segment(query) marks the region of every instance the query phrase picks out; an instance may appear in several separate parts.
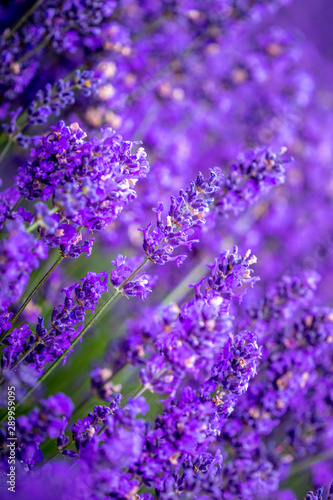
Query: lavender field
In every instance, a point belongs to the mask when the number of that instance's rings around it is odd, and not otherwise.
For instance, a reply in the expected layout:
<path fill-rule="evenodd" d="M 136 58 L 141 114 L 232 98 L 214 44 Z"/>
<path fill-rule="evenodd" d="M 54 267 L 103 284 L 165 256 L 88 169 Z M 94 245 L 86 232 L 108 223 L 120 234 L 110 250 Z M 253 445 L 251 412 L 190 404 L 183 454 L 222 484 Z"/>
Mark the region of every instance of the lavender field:
<path fill-rule="evenodd" d="M 333 500 L 333 2 L 327 0 L 5 0 L 0 3 L 0 412 L 0 498 L 22 500 L 210 500 Z"/>

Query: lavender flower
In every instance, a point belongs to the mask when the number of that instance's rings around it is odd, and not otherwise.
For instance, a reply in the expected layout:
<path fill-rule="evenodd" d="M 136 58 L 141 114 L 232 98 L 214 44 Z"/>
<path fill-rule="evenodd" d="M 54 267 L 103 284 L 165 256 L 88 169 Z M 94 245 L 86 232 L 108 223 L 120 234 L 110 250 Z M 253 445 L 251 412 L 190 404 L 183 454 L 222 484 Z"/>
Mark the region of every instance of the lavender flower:
<path fill-rule="evenodd" d="M 124 206 L 134 199 L 136 195 L 134 188 L 136 181 L 148 173 L 148 165 L 144 151 L 141 147 L 136 154 L 131 154 L 131 143 L 125 142 L 111 129 L 103 130 L 100 138 L 94 138 L 90 141 L 84 141 L 85 134 L 76 123 L 67 128 L 63 121 L 55 127 L 51 127 L 53 132 L 41 140 L 41 144 L 37 149 L 32 151 L 33 160 L 20 169 L 15 183 L 19 188 L 21 195 L 31 200 L 39 198 L 44 201 L 52 197 L 53 203 L 62 217 L 72 222 L 76 227 L 82 225 L 91 229 L 99 230 L 104 228 L 117 218 Z"/>
<path fill-rule="evenodd" d="M 220 170 L 212 170 L 209 178 L 205 179 L 201 173 L 186 191 L 180 190 L 178 198 L 172 197 L 169 211 L 165 222 L 162 218 L 163 206 L 161 202 L 155 210 L 157 217 L 157 227 L 152 229 L 152 222 L 143 230 L 144 238 L 143 249 L 150 260 L 155 263 L 162 265 L 169 261 L 176 261 L 177 265 L 181 265 L 186 257 L 186 254 L 181 254 L 177 256 L 171 256 L 175 249 L 180 246 L 185 246 L 191 250 L 193 244 L 199 240 L 189 239 L 193 232 L 193 228 L 203 225 L 205 222 L 204 217 L 213 201 L 214 195 L 218 189 L 218 182 L 220 174 Z"/>
<path fill-rule="evenodd" d="M 13 114 L 10 124 L 3 124 L 2 128 L 12 141 L 14 140 L 21 146 L 25 148 L 38 141 L 38 136 L 34 136 L 24 135 L 23 132 L 28 125 L 38 125 L 46 123 L 51 115 L 59 116 L 60 112 L 68 106 L 75 104 L 75 91 L 81 91 L 86 97 L 92 95 L 97 92 L 97 88 L 101 84 L 101 80 L 95 76 L 94 72 L 85 70 L 85 71 L 76 70 L 74 78 L 65 81 L 62 79 L 57 80 L 53 86 L 49 82 L 42 91 L 41 88 L 36 94 L 35 98 L 31 103 L 26 113 L 20 115 L 17 113 Z"/>
<path fill-rule="evenodd" d="M 0 278 L 3 283 L 0 304 L 2 310 L 7 307 L 21 295 L 27 283 L 28 276 L 39 264 L 39 260 L 47 257 L 46 246 L 55 247 L 59 246 L 63 257 L 76 258 L 85 252 L 89 258 L 95 239 L 82 241 L 81 227 L 97 230 L 104 229 L 117 218 L 125 206 L 137 196 L 134 187 L 138 179 L 144 177 L 149 170 L 145 152 L 141 147 L 136 154 L 131 154 L 131 143 L 124 142 L 113 130 L 107 129 L 103 131 L 100 139 L 94 138 L 90 141 L 84 141 L 84 133 L 77 124 L 67 127 L 60 121 L 51 134 L 43 138 L 38 148 L 32 151 L 33 161 L 20 168 L 16 181 L 21 195 L 30 200 L 40 198 L 45 201 L 52 197 L 52 210 L 40 201 L 35 206 L 35 221 L 27 231 L 23 222 L 32 222 L 32 214 L 21 207 L 15 213 L 12 209 L 18 199 L 18 193 L 13 190 L 6 190 L 2 195 L 1 220 L 9 220 L 5 228 L 8 234 L 8 240 L 2 240 L 3 263 L 0 267 Z M 127 286 L 128 294 L 146 296 L 138 282 Z M 42 242 L 29 233 L 34 227 L 38 227 Z M 144 275 L 140 280 L 149 283 Z"/>
<path fill-rule="evenodd" d="M 126 281 L 133 275 L 135 270 L 141 263 L 139 257 L 132 258 L 127 261 L 127 257 L 120 254 L 118 254 L 115 260 L 110 262 L 116 267 L 111 271 L 110 278 L 111 282 L 115 290 L 120 290 L 123 295 L 130 296 L 140 296 L 143 301 L 147 298 L 148 294 L 152 292 L 152 288 L 156 285 L 157 277 L 153 277 L 145 273 L 136 276 L 134 281 Z M 119 288 L 120 284 L 122 288 Z"/>
<path fill-rule="evenodd" d="M 1 253 L 0 264 L 1 406 L 8 408 L 6 387 L 15 387 L 17 426 L 16 497 L 21 500 L 33 498 L 103 500 L 107 497 L 130 500 L 213 499 L 231 500 L 294 499 L 292 491 L 280 491 L 281 483 L 300 470 L 315 471 L 313 485 L 326 484 L 331 454 L 333 427 L 333 377 L 332 248 L 333 238 L 332 211 L 332 128 L 329 57 L 324 24 L 306 22 L 321 15 L 321 6 L 296 2 L 276 16 L 270 14 L 289 0 L 192 0 L 183 2 L 74 0 L 36 2 L 18 22 L 27 2 L 15 0 L 5 9 L 0 7 L 1 23 L 11 25 L 0 37 L 2 51 L 0 117 L 5 123 L 0 141 L 4 191 L 0 195 Z M 156 263 L 159 282 L 147 308 L 135 310 L 127 300 L 102 323 L 95 350 L 81 346 L 85 362 L 66 367 L 63 383 L 66 393 L 75 390 L 77 420 L 65 429 L 74 407 L 63 393 L 43 399 L 43 382 L 119 295 L 147 297 L 158 280 L 147 273 L 150 262 Z M 60 249 L 59 259 L 90 255 L 94 244 L 96 252 L 83 279 L 68 280 L 67 272 L 80 277 L 84 259 L 49 279 L 35 303 L 15 304 L 20 295 L 31 297 L 25 285 L 51 247 Z M 84 394 L 87 360 L 104 346 L 111 332 L 112 338 L 104 361 L 95 360 L 90 374 L 92 395 L 108 404 L 96 407 Z M 251 268 L 257 259 L 248 252 L 220 251 L 239 242 L 259 256 L 261 284 L 245 294 L 258 280 Z M 229 169 L 214 168 L 207 179 L 201 175 L 167 205 L 170 195 L 188 184 L 198 170 L 206 172 L 211 165 L 230 165 Z M 148 165 L 144 151 L 121 137 L 141 138 L 154 168 L 146 179 Z M 22 415 L 22 399 L 30 409 L 28 396 L 38 389 L 39 406 Z M 0 461 L 6 499 L 8 463 L 6 450 Z M 325 489 L 307 493 L 307 500 L 324 499 Z M 45 123 L 60 113 L 62 121 L 48 130 Z M 15 189 L 10 186 L 10 169 L 18 165 Z M 123 256 L 138 255 L 142 240 L 136 228 L 142 226 L 144 258 Z M 52 448 L 59 451 L 43 465 L 43 452 Z M 287 148 L 297 160 L 285 170 Z M 106 255 L 115 268 L 100 273 Z M 0 432 L 3 448 L 8 437 L 5 424 Z M 212 261 L 204 278 L 200 263 Z M 157 222 L 146 225 L 154 206 Z M 109 276 L 113 290 L 104 302 Z M 29 161 L 23 148 L 33 145 Z M 271 26 L 272 22 L 288 26 L 294 29 Z M 239 150 L 256 148 L 237 157 Z M 174 260 L 179 267 L 163 265 Z"/>
<path fill-rule="evenodd" d="M 175 303 L 155 311 L 148 310 L 140 325 L 136 318 L 130 325 L 130 334 L 119 347 L 123 356 L 126 352 L 127 360 L 134 364 L 143 365 L 140 374 L 143 385 L 153 391 L 175 394 L 183 378 L 188 375 L 202 383 L 207 380 L 205 395 L 212 393 L 220 383 L 227 392 L 237 393 L 246 390 L 248 381 L 255 373 L 260 352 L 254 335 L 249 332 L 243 332 L 238 335 L 232 334 L 233 324 L 229 309 L 233 298 L 240 299 L 245 292 L 243 285 L 248 283 L 253 285 L 258 279 L 251 277 L 250 265 L 257 261 L 248 251 L 244 256 L 239 255 L 237 247 L 231 252 L 227 251 L 222 253 L 211 266 L 211 274 L 194 286 L 197 295 L 190 302 L 186 303 L 179 309 Z M 223 383 L 217 374 L 220 370 L 230 377 L 230 388 L 227 382 Z M 219 355 L 225 364 L 225 368 L 219 367 Z"/>
<path fill-rule="evenodd" d="M 70 398 L 62 393 L 59 393 L 46 399 L 42 399 L 40 408 L 35 408 L 27 415 L 22 415 L 16 419 L 15 436 L 17 438 L 16 449 L 16 453 L 17 459 L 21 461 L 25 470 L 28 471 L 38 462 L 42 461 L 43 455 L 40 449 L 40 444 L 49 438 L 54 439 L 63 436 L 69 419 L 71 416 L 74 406 Z M 1 430 L 1 443 L 4 447 L 7 439 L 7 428 L 3 426 Z M 7 458 L 7 468 L 8 466 L 8 458 L 4 454 L 2 457 L 3 464 Z"/>
<path fill-rule="evenodd" d="M 285 182 L 284 167 L 284 163 L 291 161 L 289 157 L 287 160 L 280 157 L 286 152 L 284 147 L 279 154 L 272 153 L 269 149 L 265 148 L 247 152 L 239 157 L 239 163 L 231 165 L 229 174 L 220 180 L 219 187 L 223 194 L 214 204 L 215 209 L 218 215 L 225 217 L 232 213 L 236 215 L 242 212 L 249 206 L 256 202 L 260 194 L 268 192 L 272 187 L 280 185 Z"/>
<path fill-rule="evenodd" d="M 60 111 L 67 106 L 75 103 L 74 90 L 81 90 L 86 97 L 96 92 L 100 81 L 99 79 L 95 77 L 93 71 L 84 71 L 76 70 L 73 80 L 66 80 L 60 79 L 52 86 L 50 83 L 46 85 L 45 90 L 39 90 L 36 95 L 36 98 L 31 103 L 28 110 L 28 115 L 27 119 L 30 124 L 37 124 L 46 123 L 50 115 L 53 114 L 59 117 Z"/>
<path fill-rule="evenodd" d="M 331 485 L 328 494 L 324 496 L 324 489 L 325 488 L 321 487 L 314 493 L 311 491 L 308 492 L 306 496 L 306 500 L 331 500 L 333 493 L 333 485 Z"/>
<path fill-rule="evenodd" d="M 103 293 L 108 291 L 107 283 L 108 279 L 107 273 L 103 272 L 98 274 L 89 272 L 81 281 L 62 290 L 65 294 L 64 303 L 53 309 L 51 316 L 51 325 L 48 330 L 44 325 L 44 318 L 39 318 L 36 327 L 36 334 L 32 333 L 26 325 L 14 330 L 7 337 L 4 342 L 9 347 L 5 347 L 2 365 L 5 377 L 11 376 L 7 373 L 15 368 L 21 361 L 40 373 L 44 371 L 45 364 L 55 360 L 59 357 L 70 347 L 71 343 L 79 334 L 82 329 L 86 312 L 90 310 L 94 313 L 95 307 L 99 302 Z"/>
<path fill-rule="evenodd" d="M 90 0 L 86 2 L 68 0 L 63 3 L 59 4 L 53 0 L 48 0 L 43 6 L 36 9 L 32 16 L 32 21 L 24 25 L 17 33 L 11 34 L 10 30 L 6 30 L 0 39 L 2 52 L 1 83 L 1 90 L 8 99 L 13 99 L 24 90 L 34 76 L 40 63 L 41 51 L 48 42 L 57 52 L 76 51 L 80 43 L 88 33 L 93 33 L 97 26 L 113 12 L 115 6 L 114 2 L 102 2 L 98 0 Z"/>
<path fill-rule="evenodd" d="M 47 248 L 45 243 L 35 238 L 33 234 L 27 233 L 22 217 L 17 216 L 15 220 L 8 221 L 6 227 L 8 239 L 2 239 L 0 243 L 0 252 L 2 256 L 2 260 L 0 264 L 0 310 L 5 311 L 7 307 L 15 301 L 23 292 L 28 282 L 30 273 L 39 266 L 40 259 L 45 259 L 47 256 Z"/>
<path fill-rule="evenodd" d="M 286 276 L 279 282 L 270 287 L 255 315 L 250 309 L 250 318 L 256 318 L 256 327 L 259 339 L 263 341 L 263 357 L 258 374 L 254 379 L 244 397 L 235 408 L 233 421 L 228 420 L 223 430 L 224 434 L 221 443 L 226 447 L 232 447 L 234 460 L 230 462 L 224 472 L 224 482 L 223 491 L 228 499 L 228 494 L 236 496 L 247 494 L 249 498 L 255 498 L 259 493 L 263 495 L 275 490 L 293 458 L 291 451 L 294 456 L 300 456 L 310 449 L 322 438 L 324 430 L 320 416 L 327 413 L 328 408 L 321 404 L 319 412 L 313 411 L 307 402 L 307 397 L 313 397 L 312 388 L 320 395 L 319 399 L 324 401 L 328 396 L 321 393 L 326 383 L 321 384 L 321 376 L 327 369 L 325 352 L 329 358 L 332 330 L 331 311 L 325 308 L 309 308 L 318 280 L 317 274 L 305 273 L 301 276 Z M 285 447 L 276 445 L 268 454 L 263 436 L 270 435 L 271 444 L 274 438 L 273 430 L 283 422 L 285 432 Z M 266 481 L 259 480 L 258 475 L 265 469 Z M 243 450 L 249 450 L 249 454 L 239 449 L 240 442 Z M 309 439 L 312 434 L 316 439 Z"/>
<path fill-rule="evenodd" d="M 2 369 L 10 369 L 10 367 L 14 365 L 18 357 L 28 344 L 29 338 L 32 334 L 32 333 L 28 325 L 24 324 L 20 328 L 16 328 L 11 332 L 10 337 L 5 338 L 3 342 L 6 346 L 3 350 L 3 356 L 1 360 L 1 365 Z M 6 330 L 10 329 L 11 324 L 10 323 L 5 326 L 7 326 Z"/>

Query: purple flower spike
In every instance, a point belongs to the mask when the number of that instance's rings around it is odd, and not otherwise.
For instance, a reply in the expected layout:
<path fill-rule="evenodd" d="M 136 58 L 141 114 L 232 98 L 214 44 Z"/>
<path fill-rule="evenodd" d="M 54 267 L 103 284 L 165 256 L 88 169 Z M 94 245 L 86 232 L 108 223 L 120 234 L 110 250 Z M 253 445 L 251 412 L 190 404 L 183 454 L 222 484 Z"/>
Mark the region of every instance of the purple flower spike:
<path fill-rule="evenodd" d="M 118 254 L 115 260 L 110 262 L 117 268 L 112 270 L 111 269 L 110 278 L 111 282 L 114 288 L 118 291 L 118 288 L 132 273 L 141 262 L 139 258 L 137 257 L 127 260 L 127 257 L 120 254 Z M 142 300 L 145 300 L 157 282 L 157 277 L 148 275 L 147 273 L 143 273 L 133 278 L 133 281 L 128 281 L 121 289 L 121 293 L 130 296 L 140 296 Z"/>
<path fill-rule="evenodd" d="M 221 177 L 221 173 L 219 169 L 211 170 L 210 178 L 205 179 L 201 172 L 193 183 L 185 191 L 181 190 L 177 198 L 171 196 L 171 202 L 168 214 L 165 220 L 163 220 L 163 205 L 161 202 L 155 210 L 157 219 L 157 227 L 152 229 L 152 223 L 142 230 L 144 237 L 143 249 L 151 261 L 157 264 L 162 265 L 169 261 L 176 261 L 177 265 L 181 265 L 186 257 L 186 254 L 172 256 L 174 250 L 180 246 L 184 246 L 191 250 L 193 243 L 197 242 L 197 239 L 190 239 L 194 232 L 194 228 L 202 226 L 205 222 L 204 216 L 209 212 L 210 206 L 214 200 L 214 195 L 219 189 L 218 185 Z"/>
<path fill-rule="evenodd" d="M 126 142 L 110 128 L 101 131 L 100 138 L 94 137 L 90 140 L 86 140 L 86 135 L 76 122 L 67 127 L 62 121 L 56 126 L 51 126 L 53 132 L 42 138 L 40 143 L 36 149 L 31 151 L 32 160 L 19 169 L 16 182 L 22 196 L 30 200 L 38 198 L 45 201 L 52 197 L 53 207 L 61 216 L 76 227 L 81 226 L 96 230 L 104 229 L 117 218 L 125 206 L 136 198 L 135 184 L 141 178 L 145 177 L 149 169 L 145 151 L 141 146 L 135 154 L 131 152 L 132 146 L 137 143 Z"/>
<path fill-rule="evenodd" d="M 38 462 L 42 461 L 43 455 L 39 448 L 40 444 L 49 438 L 54 439 L 58 438 L 64 442 L 64 434 L 68 421 L 72 414 L 74 406 L 70 398 L 63 393 L 59 393 L 46 399 L 42 399 L 40 403 L 41 407 L 36 407 L 27 415 L 19 416 L 16 420 L 15 438 L 17 439 L 16 444 L 16 453 L 17 459 L 21 461 L 25 470 L 28 471 Z M 0 432 L 1 443 L 6 442 L 7 432 L 7 428 L 3 426 Z"/>

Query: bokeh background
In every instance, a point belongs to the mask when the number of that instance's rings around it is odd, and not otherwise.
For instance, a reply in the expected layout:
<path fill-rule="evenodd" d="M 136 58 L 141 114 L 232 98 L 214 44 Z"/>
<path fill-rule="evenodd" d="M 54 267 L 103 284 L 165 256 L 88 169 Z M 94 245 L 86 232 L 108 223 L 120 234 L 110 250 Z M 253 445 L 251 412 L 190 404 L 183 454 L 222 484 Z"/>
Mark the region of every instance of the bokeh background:
<path fill-rule="evenodd" d="M 125 139 L 143 141 L 151 167 L 151 174 L 138 187 L 139 197 L 107 231 L 98 235 L 98 243 L 89 261 L 83 258 L 66 263 L 55 272 L 26 313 L 26 319 L 32 324 L 41 310 L 51 312 L 51 304 L 57 301 L 62 287 L 84 276 L 87 270 L 99 272 L 110 268 L 110 261 L 120 252 L 130 255 L 139 254 L 141 246 L 141 233 L 136 230 L 146 225 L 152 216 L 151 208 L 161 199 L 167 203 L 170 196 L 187 185 L 199 170 L 205 172 L 217 165 L 227 168 L 244 149 L 267 145 L 278 152 L 284 146 L 295 160 L 286 166 L 287 182 L 271 192 L 237 220 L 233 217 L 204 233 L 203 244 L 195 245 L 193 253 L 179 270 L 175 265 L 153 270 L 160 278 L 155 290 L 146 303 L 147 307 L 170 299 L 186 298 L 188 283 L 201 278 L 206 263 L 219 252 L 236 244 L 244 251 L 250 247 L 259 260 L 255 270 L 262 280 L 245 300 L 244 307 L 261 297 L 269 284 L 283 274 L 292 274 L 306 269 L 318 271 L 322 277 L 316 299 L 320 304 L 333 305 L 333 88 L 333 3 L 329 0 L 294 0 L 258 18 L 244 21 L 225 33 L 186 32 L 180 16 L 177 21 L 167 16 L 160 21 L 160 3 L 124 1 L 126 16 L 117 36 L 120 47 L 98 61 L 97 70 L 106 81 L 96 97 L 90 98 L 79 97 L 75 107 L 66 109 L 65 122 L 78 122 L 92 132 L 105 125 L 115 128 Z M 77 406 L 89 389 L 89 373 L 93 366 L 100 366 L 103 356 L 112 356 L 112 343 L 125 333 L 128 319 L 138 317 L 142 308 L 140 298 L 133 301 L 122 300 L 86 338 L 65 365 L 50 376 L 46 385 L 47 394 L 62 391 L 71 396 Z M 21 97 L 21 104 L 27 107 L 37 89 L 71 71 L 90 50 L 88 40 L 85 47 L 74 52 L 45 54 L 39 71 Z M 293 489 L 300 499 L 312 485 L 327 485 L 333 476 L 333 460 L 294 474 L 281 488 Z M 29 2 L 10 1 L 1 3 L 0 30 L 9 25 L 29 6 Z M 27 157 L 27 150 L 18 148 L 11 150 L 1 176 L 6 187 L 10 184 L 17 165 Z M 126 373 L 125 397 L 135 391 L 137 384 L 137 369 Z M 160 409 L 159 398 L 148 394 L 152 418 Z M 91 400 L 87 405 L 82 403 L 75 416 L 83 416 L 92 404 Z M 31 283 L 37 282 L 47 264 L 31 275 Z M 43 451 L 47 457 L 55 452 L 49 443 Z M 278 498 L 286 500 L 293 499 L 293 494 L 287 491 Z M 115 382 L 124 385 L 124 375 L 120 373 Z M 94 68 L 94 58 L 88 64 Z"/>

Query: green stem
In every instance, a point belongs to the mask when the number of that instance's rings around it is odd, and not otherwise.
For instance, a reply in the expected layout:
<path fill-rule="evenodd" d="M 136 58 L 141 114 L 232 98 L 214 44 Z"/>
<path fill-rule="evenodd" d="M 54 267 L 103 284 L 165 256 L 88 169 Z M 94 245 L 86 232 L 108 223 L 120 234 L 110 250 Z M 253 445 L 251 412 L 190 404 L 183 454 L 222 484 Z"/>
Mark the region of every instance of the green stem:
<path fill-rule="evenodd" d="M 25 54 L 19 59 L 16 61 L 19 65 L 20 64 L 24 62 L 40 50 L 44 48 L 49 42 L 51 40 L 51 36 L 49 35 L 48 35 L 36 46 Z M 64 34 L 72 28 L 73 26 L 69 24 L 68 26 L 61 30 L 60 34 Z"/>
<path fill-rule="evenodd" d="M 131 398 L 128 398 L 125 404 L 127 404 L 129 399 L 136 399 L 138 397 L 145 393 L 147 389 L 147 386 L 141 386 L 135 393 Z M 154 380 L 155 380 L 162 374 L 165 372 L 166 368 L 163 368 L 155 375 Z M 104 424 L 98 432 L 98 435 L 102 434 L 102 432 L 106 429 L 107 425 L 108 424 Z"/>
<path fill-rule="evenodd" d="M 74 418 L 78 413 L 92 398 L 101 399 L 100 397 L 96 395 L 92 392 L 90 392 L 75 408 L 74 412 L 72 416 Z M 123 365 L 109 377 L 104 381 L 103 382 L 103 386 L 110 382 L 124 370 L 131 365 L 127 362 Z"/>
<path fill-rule="evenodd" d="M 11 36 L 18 30 L 38 7 L 43 1 L 44 0 L 37 0 L 25 14 L 19 19 L 7 33 L 3 36 L 4 40 L 8 39 Z"/>
<path fill-rule="evenodd" d="M 10 148 L 12 143 L 10 139 L 9 139 L 6 145 L 2 151 L 0 155 L 0 164 L 3 161 L 7 154 Z"/>
<path fill-rule="evenodd" d="M 21 64 L 24 62 L 40 50 L 44 48 L 48 43 L 50 40 L 50 36 L 46 36 L 41 42 L 28 52 L 19 59 L 17 60 L 17 64 Z"/>
<path fill-rule="evenodd" d="M 39 226 L 41 225 L 41 221 L 37 219 L 32 225 L 27 228 L 27 232 L 30 233 Z M 49 213 L 52 214 L 56 213 L 60 210 L 59 209 L 58 207 L 53 207 L 55 208 L 51 209 Z"/>
<path fill-rule="evenodd" d="M 42 285 L 50 275 L 53 271 L 64 258 L 65 257 L 61 254 L 52 266 L 51 266 L 47 272 L 35 287 L 24 302 L 17 313 L 15 315 L 11 322 L 12 325 L 14 325 L 19 317 L 30 301 Z M 7 331 L 9 332 L 3 332 L 0 336 L 0 342 L 11 332 Z"/>
<path fill-rule="evenodd" d="M 13 206 L 10 211 L 10 213 L 12 213 L 17 210 L 17 209 L 23 200 L 24 198 L 22 195 Z"/>
<path fill-rule="evenodd" d="M 289 473 L 288 479 L 303 472 L 307 470 L 314 465 L 333 458 L 333 449 L 328 449 L 319 454 L 301 461 L 293 465 L 291 468 L 290 475 Z"/>
<path fill-rule="evenodd" d="M 143 386 L 139 389 L 138 389 L 132 398 L 135 399 L 142 395 L 147 389 L 147 387 L 145 386 Z"/>
<path fill-rule="evenodd" d="M 173 302 L 177 303 L 187 295 L 191 290 L 188 283 L 196 282 L 202 278 L 205 273 L 205 269 L 204 265 L 210 262 L 210 261 L 207 257 L 202 259 L 198 265 L 186 275 L 184 279 L 166 296 L 161 305 L 168 305 Z"/>
<path fill-rule="evenodd" d="M 44 339 L 40 339 L 37 335 L 37 340 L 35 341 L 33 345 L 31 345 L 27 351 L 23 353 L 23 354 L 15 363 L 10 369 L 12 371 L 19 366 L 22 361 L 24 361 L 29 354 L 34 351 L 34 350 L 38 345 L 46 343 L 45 342 L 45 341 L 54 328 L 52 325 L 49 330 L 46 333 L 45 337 L 42 338 Z M 68 317 L 75 308 L 75 306 L 68 312 L 67 317 Z M 36 335 L 36 332 L 30 332 L 33 333 Z M 3 380 L 3 378 L 0 382 L 0 384 Z"/>
<path fill-rule="evenodd" d="M 40 468 L 48 463 L 58 456 L 61 452 L 62 451 L 69 448 L 74 442 L 74 438 L 67 443 L 67 445 L 63 446 L 61 449 L 56 452 L 50 457 L 41 464 L 40 465 L 39 469 Z"/>
<path fill-rule="evenodd" d="M 148 386 L 146 385 L 141 385 L 134 394 L 133 396 L 128 397 L 128 398 L 125 404 L 127 404 L 128 400 L 131 399 L 135 399 L 142 395 L 148 390 Z M 166 367 L 164 367 L 154 376 L 153 380 L 155 381 L 166 371 Z"/>
<path fill-rule="evenodd" d="M 43 343 L 39 340 L 35 342 L 15 363 L 10 369 L 12 371 L 23 361 L 24 361 L 29 354 L 40 344 Z M 3 383 L 4 379 L 4 377 L 2 377 L 0 381 L 0 385 Z M 2 372 L 3 374 L 3 371 Z"/>
<path fill-rule="evenodd" d="M 74 412 L 72 416 L 74 418 L 78 413 L 91 399 L 91 398 L 95 396 L 93 394 L 89 394 L 84 400 L 82 400 L 80 404 L 76 407 Z M 41 465 L 44 465 L 51 461 L 58 456 L 58 455 L 62 453 L 60 452 L 70 447 L 74 442 L 73 438 L 68 444 L 61 448 L 61 450 L 60 450 L 55 453 L 47 460 Z M 115 372 L 106 380 L 105 381 L 103 385 L 104 385 L 109 382 L 115 377 L 123 370 L 127 368 L 130 364 L 126 363 Z"/>
<path fill-rule="evenodd" d="M 16 408 L 20 407 L 22 404 L 35 390 L 53 371 L 72 350 L 85 334 L 108 309 L 112 305 L 122 292 L 121 291 L 124 287 L 140 270 L 149 260 L 149 258 L 145 258 L 144 260 L 117 289 L 109 298 L 101 308 L 90 320 L 79 335 L 73 340 L 69 348 L 57 359 L 52 363 L 49 367 L 39 378 L 34 386 L 29 389 L 29 390 L 19 403 L 17 403 Z M 0 421 L 0 423 L 4 421 L 7 416 L 7 412 Z"/>

